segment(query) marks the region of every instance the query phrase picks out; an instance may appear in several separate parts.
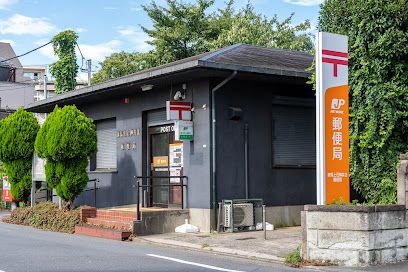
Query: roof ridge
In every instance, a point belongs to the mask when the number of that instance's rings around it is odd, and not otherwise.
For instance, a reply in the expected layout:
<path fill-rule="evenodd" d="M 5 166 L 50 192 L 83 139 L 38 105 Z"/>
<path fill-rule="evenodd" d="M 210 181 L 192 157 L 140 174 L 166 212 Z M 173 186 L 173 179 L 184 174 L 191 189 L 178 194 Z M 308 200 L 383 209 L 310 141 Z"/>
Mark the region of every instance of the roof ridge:
<path fill-rule="evenodd" d="M 236 43 L 238 44 L 230 45 L 230 46 L 219 49 L 199 59 L 199 61 L 207 61 L 214 57 L 219 56 L 221 54 L 223 54 L 239 47 L 243 45 L 240 43 Z"/>

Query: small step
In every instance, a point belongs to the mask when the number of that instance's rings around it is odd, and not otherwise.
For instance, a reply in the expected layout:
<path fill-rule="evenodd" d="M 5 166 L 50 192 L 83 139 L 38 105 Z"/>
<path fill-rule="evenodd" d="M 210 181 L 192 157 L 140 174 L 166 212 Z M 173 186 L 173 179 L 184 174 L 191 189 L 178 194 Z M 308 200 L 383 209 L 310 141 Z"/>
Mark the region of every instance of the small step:
<path fill-rule="evenodd" d="M 89 218 L 87 219 L 87 223 L 91 225 L 100 226 L 121 230 L 131 231 L 133 227 L 133 220 L 131 221 L 122 221 L 114 220 L 104 219 L 97 217 L 93 218 Z"/>
<path fill-rule="evenodd" d="M 132 233 L 129 231 L 124 231 L 113 229 L 105 228 L 89 225 L 76 225 L 75 228 L 75 234 L 85 235 L 90 236 L 102 238 L 115 240 L 122 241 L 128 239 Z"/>
<path fill-rule="evenodd" d="M 118 221 L 132 221 L 136 220 L 136 213 L 132 212 L 119 211 L 113 210 L 102 210 L 98 209 L 96 212 L 96 217 L 101 218 L 99 219 L 104 219 Z"/>

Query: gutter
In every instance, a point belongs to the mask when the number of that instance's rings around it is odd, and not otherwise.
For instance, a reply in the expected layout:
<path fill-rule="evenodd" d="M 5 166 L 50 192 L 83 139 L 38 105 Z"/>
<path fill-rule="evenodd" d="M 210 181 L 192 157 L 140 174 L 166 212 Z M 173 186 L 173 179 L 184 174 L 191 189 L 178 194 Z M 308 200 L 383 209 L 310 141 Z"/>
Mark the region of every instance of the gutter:
<path fill-rule="evenodd" d="M 216 121 L 216 103 L 215 94 L 217 90 L 218 90 L 226 84 L 231 80 L 237 75 L 237 71 L 235 69 L 230 75 L 217 85 L 211 90 L 211 117 L 212 121 L 211 128 L 211 136 L 212 158 L 211 162 L 212 170 L 212 175 L 211 179 L 212 187 L 212 206 L 214 211 L 212 215 L 212 221 L 214 225 L 215 229 L 216 229 L 218 223 L 217 220 L 217 199 L 216 184 L 217 186 L 216 177 Z"/>

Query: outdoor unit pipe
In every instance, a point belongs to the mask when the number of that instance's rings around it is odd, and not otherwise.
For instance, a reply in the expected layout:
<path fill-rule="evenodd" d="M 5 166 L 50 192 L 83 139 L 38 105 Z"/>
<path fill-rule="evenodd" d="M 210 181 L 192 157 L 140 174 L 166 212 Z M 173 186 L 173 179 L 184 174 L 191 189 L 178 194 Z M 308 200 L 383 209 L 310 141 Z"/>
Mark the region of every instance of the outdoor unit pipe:
<path fill-rule="evenodd" d="M 245 167 L 244 165 L 245 175 L 245 198 L 248 199 L 249 199 L 249 163 L 248 155 L 249 157 L 248 140 L 248 132 L 249 128 L 248 127 L 248 123 L 245 123 L 244 128 L 244 159 Z"/>
<path fill-rule="evenodd" d="M 215 92 L 222 87 L 231 80 L 237 75 L 237 71 L 235 69 L 230 75 L 212 89 L 211 94 L 211 120 L 212 118 L 211 131 L 212 161 L 211 160 L 212 168 L 212 206 L 214 210 L 212 215 L 215 226 L 216 227 L 218 223 L 217 220 L 217 201 L 216 196 L 217 198 L 216 189 L 216 108 L 215 110 L 216 105 Z"/>

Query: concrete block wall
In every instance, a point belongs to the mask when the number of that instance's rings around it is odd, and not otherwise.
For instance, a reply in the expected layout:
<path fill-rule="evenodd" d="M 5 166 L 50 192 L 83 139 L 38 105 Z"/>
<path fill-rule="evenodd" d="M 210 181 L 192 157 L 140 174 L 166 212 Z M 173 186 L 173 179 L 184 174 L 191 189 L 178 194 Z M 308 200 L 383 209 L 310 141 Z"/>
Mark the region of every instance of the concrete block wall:
<path fill-rule="evenodd" d="M 408 255 L 408 226 L 406 218 L 406 214 L 405 205 L 369 206 L 338 206 L 330 205 L 328 206 L 306 205 L 302 215 L 302 228 L 303 232 L 302 255 L 304 259 L 313 260 L 330 261 L 341 265 L 352 266 L 364 266 L 396 262 L 406 260 Z"/>
<path fill-rule="evenodd" d="M 408 208 L 408 154 L 401 154 L 400 157 L 400 163 L 399 167 L 397 171 L 397 203 L 400 205 L 404 205 Z"/>

